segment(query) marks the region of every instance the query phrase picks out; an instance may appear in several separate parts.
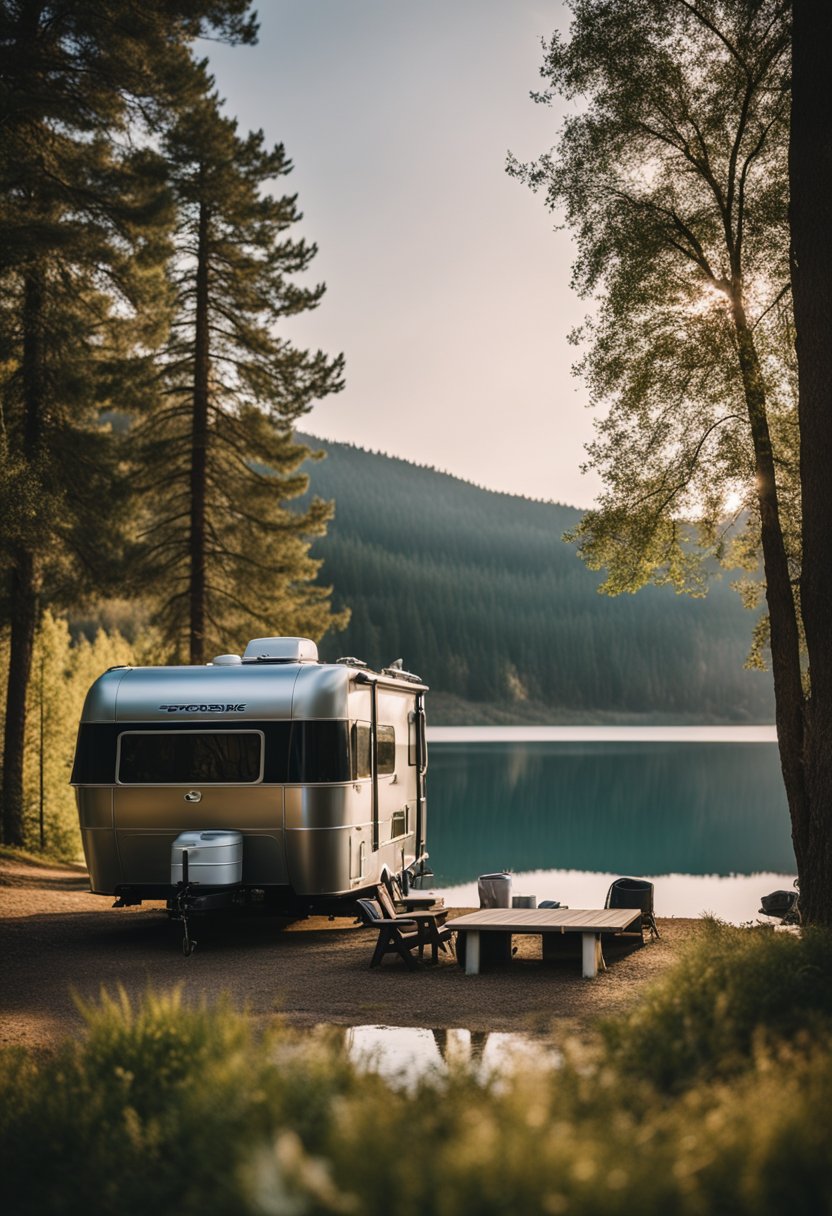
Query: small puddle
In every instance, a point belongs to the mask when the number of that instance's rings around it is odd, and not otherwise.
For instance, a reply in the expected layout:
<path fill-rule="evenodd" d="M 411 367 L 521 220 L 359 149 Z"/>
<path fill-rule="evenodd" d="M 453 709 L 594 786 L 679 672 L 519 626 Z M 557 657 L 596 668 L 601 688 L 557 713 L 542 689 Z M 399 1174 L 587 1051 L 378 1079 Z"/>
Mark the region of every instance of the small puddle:
<path fill-rule="evenodd" d="M 343 1034 L 344 1050 L 361 1069 L 378 1073 L 390 1081 L 406 1082 L 416 1073 L 444 1073 L 456 1066 L 469 1066 L 480 1076 L 500 1073 L 515 1064 L 528 1064 L 536 1067 L 557 1068 L 563 1059 L 561 1053 L 549 1040 L 528 1034 L 473 1031 L 463 1028 L 402 1027 L 369 1024 L 356 1026 L 338 1026 L 338 1033 Z M 332 1027 L 328 1024 L 325 1029 L 331 1033 Z"/>

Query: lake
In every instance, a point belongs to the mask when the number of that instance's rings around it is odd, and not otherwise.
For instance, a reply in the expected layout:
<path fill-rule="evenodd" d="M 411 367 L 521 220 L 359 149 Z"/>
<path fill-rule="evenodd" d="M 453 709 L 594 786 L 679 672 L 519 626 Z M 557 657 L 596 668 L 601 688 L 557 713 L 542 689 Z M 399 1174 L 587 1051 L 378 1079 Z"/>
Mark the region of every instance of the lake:
<path fill-rule="evenodd" d="M 622 875 L 649 877 L 655 884 L 656 911 L 659 916 L 698 916 L 707 911 L 736 924 L 756 919 L 761 895 L 793 883 L 795 867 L 774 727 L 429 727 L 428 844 L 437 888 L 453 905 L 477 905 L 477 875 L 506 869 L 514 872 L 513 893 L 556 899 L 573 907 L 601 907 L 611 880 Z"/>

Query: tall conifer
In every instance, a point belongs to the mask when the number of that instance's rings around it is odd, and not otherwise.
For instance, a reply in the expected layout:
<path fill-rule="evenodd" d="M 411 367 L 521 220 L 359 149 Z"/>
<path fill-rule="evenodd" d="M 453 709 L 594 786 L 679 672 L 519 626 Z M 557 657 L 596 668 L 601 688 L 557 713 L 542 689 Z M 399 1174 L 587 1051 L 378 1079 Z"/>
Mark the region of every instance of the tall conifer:
<path fill-rule="evenodd" d="M 164 295 L 155 271 L 159 252 L 152 222 L 159 219 L 160 194 L 147 171 L 155 158 L 129 151 L 144 123 L 191 87 L 196 71 L 188 49 L 191 40 L 210 27 L 232 40 L 251 41 L 256 30 L 246 14 L 249 0 L 146 0 L 141 6 L 126 0 L 5 0 L 0 6 L 0 321 L 4 350 L 0 370 L 0 495 L 4 526 L 0 556 L 5 590 L 2 609 L 11 626 L 3 764 L 3 840 L 21 844 L 26 695 L 42 592 L 53 602 L 76 595 L 91 576 L 100 581 L 117 532 L 115 451 L 98 418 L 115 393 L 125 396 L 125 352 L 151 340 L 148 301 Z"/>
<path fill-rule="evenodd" d="M 286 233 L 300 219 L 294 196 L 272 197 L 263 187 L 292 170 L 282 145 L 268 150 L 261 131 L 240 137 L 235 123 L 221 115 L 216 97 L 206 93 L 199 103 L 188 108 L 165 142 L 178 212 L 172 277 L 176 312 L 166 353 L 160 403 L 143 428 L 139 450 L 149 514 L 144 537 L 143 585 L 158 599 L 158 618 L 173 653 L 194 663 L 204 662 L 211 648 L 242 643 L 251 631 L 299 632 L 318 637 L 339 622 L 329 611 L 329 590 L 311 585 L 319 565 L 308 556 L 309 538 L 324 531 L 331 507 L 317 499 L 303 511 L 293 511 L 284 504 L 306 491 L 307 478 L 297 470 L 310 451 L 292 438 L 293 426 L 313 400 L 341 388 L 342 359 L 296 349 L 276 328 L 280 320 L 318 305 L 324 286 L 300 287 L 292 278 L 308 269 L 316 248 Z"/>

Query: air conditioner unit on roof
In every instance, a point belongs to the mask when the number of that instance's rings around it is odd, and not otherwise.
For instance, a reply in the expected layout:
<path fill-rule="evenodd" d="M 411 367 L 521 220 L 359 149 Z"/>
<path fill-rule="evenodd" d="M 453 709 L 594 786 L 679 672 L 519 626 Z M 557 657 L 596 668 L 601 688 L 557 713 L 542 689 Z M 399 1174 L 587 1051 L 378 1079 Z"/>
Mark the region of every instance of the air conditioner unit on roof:
<path fill-rule="evenodd" d="M 318 650 L 316 645 L 311 639 L 290 637 L 273 637 L 250 640 L 241 659 L 244 663 L 259 662 L 318 663 Z"/>

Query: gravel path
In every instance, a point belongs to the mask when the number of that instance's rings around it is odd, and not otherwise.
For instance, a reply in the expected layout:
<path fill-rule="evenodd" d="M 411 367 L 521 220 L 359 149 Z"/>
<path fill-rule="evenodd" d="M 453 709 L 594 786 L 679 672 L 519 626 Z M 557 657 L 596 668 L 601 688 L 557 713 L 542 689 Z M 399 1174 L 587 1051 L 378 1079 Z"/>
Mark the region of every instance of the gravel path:
<path fill-rule="evenodd" d="M 182 984 L 188 1000 L 213 999 L 222 992 L 263 1018 L 279 1013 L 296 1026 L 325 1023 L 466 1028 L 479 1031 L 586 1031 L 600 1017 L 636 1006 L 645 985 L 675 961 L 679 945 L 697 932 L 697 920 L 660 919 L 662 939 L 613 962 L 596 981 L 583 981 L 577 960 L 541 965 L 539 936 L 514 938 L 519 953 L 507 966 L 467 978 L 452 958 L 412 973 L 388 957 L 380 970 L 368 971 L 376 933 L 346 919 L 313 918 L 290 924 L 272 917 L 244 917 L 194 924 L 199 947 L 189 960 L 180 953 L 181 929 L 168 921 L 162 904 L 149 904 L 137 909 L 112 910 L 108 898 L 89 894 L 86 872 L 79 867 L 37 864 L 0 858 L 0 1044 L 42 1048 L 77 1030 L 82 1021 L 71 994 L 94 999 L 102 987 L 121 985 L 134 997 L 150 986 L 159 989 Z"/>

